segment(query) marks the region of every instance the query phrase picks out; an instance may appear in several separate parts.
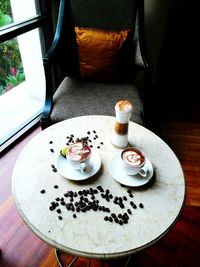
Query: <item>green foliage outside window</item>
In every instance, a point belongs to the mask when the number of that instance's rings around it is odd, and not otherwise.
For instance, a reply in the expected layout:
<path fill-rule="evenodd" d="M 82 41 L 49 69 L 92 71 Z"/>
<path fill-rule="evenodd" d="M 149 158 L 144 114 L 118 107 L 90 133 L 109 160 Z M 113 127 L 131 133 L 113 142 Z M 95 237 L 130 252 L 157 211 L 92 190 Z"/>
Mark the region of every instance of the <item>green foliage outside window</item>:
<path fill-rule="evenodd" d="M 25 77 L 22 62 L 18 43 L 17 38 L 13 38 L 13 39 L 0 43 L 0 95 L 1 95 L 16 86 L 23 82 L 25 79 Z M 2 27 L 13 22 L 12 10 L 11 9 L 10 0 L 0 0 L 0 27 Z"/>

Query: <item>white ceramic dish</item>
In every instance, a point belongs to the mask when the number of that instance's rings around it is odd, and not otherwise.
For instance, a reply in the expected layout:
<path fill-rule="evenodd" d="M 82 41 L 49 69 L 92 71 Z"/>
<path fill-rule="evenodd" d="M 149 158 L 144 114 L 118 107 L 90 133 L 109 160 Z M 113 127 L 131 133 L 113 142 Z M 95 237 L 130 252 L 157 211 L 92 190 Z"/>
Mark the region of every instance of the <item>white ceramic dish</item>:
<path fill-rule="evenodd" d="M 146 163 L 149 170 L 149 175 L 148 173 L 147 177 L 142 177 L 142 176 L 138 174 L 134 175 L 129 175 L 125 173 L 122 167 L 120 156 L 120 154 L 116 154 L 112 159 L 109 165 L 109 171 L 112 177 L 118 182 L 124 185 L 132 187 L 140 187 L 146 184 L 152 179 L 154 171 L 151 162 L 146 157 L 146 161 L 145 165 L 146 165 Z"/>
<path fill-rule="evenodd" d="M 57 159 L 57 167 L 59 174 L 63 175 L 62 176 L 71 180 L 79 181 L 87 179 L 95 175 L 99 170 L 101 166 L 101 160 L 99 155 L 96 150 L 92 150 L 92 154 L 90 159 L 90 163 L 88 165 L 85 172 L 83 173 L 79 170 L 74 169 L 67 161 L 63 156 L 59 155 Z"/>

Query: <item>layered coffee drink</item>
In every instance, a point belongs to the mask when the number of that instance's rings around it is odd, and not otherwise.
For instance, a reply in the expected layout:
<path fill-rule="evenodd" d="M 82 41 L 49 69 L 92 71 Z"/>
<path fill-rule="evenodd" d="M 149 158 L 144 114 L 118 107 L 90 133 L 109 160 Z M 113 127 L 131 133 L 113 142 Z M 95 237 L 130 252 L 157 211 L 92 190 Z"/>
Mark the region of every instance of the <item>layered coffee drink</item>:
<path fill-rule="evenodd" d="M 80 142 L 81 143 L 77 143 L 71 144 L 67 149 L 67 153 L 66 151 L 67 158 L 73 161 L 77 161 L 80 162 L 84 161 L 89 158 L 91 154 L 91 150 L 89 146 L 85 144 Z"/>
<path fill-rule="evenodd" d="M 119 123 L 125 124 L 129 122 L 132 112 L 133 107 L 132 106 L 131 102 L 127 100 L 122 100 L 118 102 L 117 102 L 115 106 L 116 118 Z"/>
<path fill-rule="evenodd" d="M 117 102 L 115 106 L 116 120 L 114 128 L 114 132 L 112 138 L 112 143 L 116 146 L 120 148 L 123 148 L 127 146 L 128 144 L 128 126 L 129 122 L 132 112 L 132 105 L 130 101 L 126 100 L 122 100 L 118 102 Z"/>
<path fill-rule="evenodd" d="M 144 165 L 145 161 L 145 157 L 143 153 L 139 150 L 135 148 L 128 148 L 124 150 L 122 154 L 122 160 L 127 164 L 133 166 L 140 166 Z"/>

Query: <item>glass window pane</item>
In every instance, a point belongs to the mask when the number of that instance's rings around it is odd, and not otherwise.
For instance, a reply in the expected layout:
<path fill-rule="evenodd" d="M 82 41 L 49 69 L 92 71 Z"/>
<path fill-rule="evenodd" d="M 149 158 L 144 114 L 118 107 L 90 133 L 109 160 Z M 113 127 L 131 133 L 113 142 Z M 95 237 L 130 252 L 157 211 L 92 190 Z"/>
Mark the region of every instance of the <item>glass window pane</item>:
<path fill-rule="evenodd" d="M 21 55 L 21 59 L 23 63 L 23 69 L 25 76 L 25 81 L 20 84 L 16 86 L 11 90 L 4 94 L 0 96 L 0 152 L 3 147 L 5 142 L 26 125 L 40 115 L 43 109 L 45 96 L 45 80 L 43 64 L 39 33 L 39 29 L 35 29 L 31 31 L 21 35 L 17 37 L 19 48 Z"/>
<path fill-rule="evenodd" d="M 18 85 L 25 81 L 25 77 L 23 65 L 17 37 L 12 39 L 1 43 L 0 44 L 0 92 L 0 96 L 13 88 Z"/>
<path fill-rule="evenodd" d="M 10 24 L 14 22 L 18 22 L 29 18 L 35 16 L 36 14 L 35 0 L 0 0 L 0 27 Z"/>

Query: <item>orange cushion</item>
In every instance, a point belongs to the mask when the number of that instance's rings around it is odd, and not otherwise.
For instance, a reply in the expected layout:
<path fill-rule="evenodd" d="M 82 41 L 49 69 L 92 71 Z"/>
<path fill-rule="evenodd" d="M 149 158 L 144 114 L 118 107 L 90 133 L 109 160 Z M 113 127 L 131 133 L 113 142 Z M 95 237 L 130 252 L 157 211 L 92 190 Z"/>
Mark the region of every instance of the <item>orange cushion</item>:
<path fill-rule="evenodd" d="M 103 30 L 88 28 L 75 27 L 76 36 L 76 40 L 78 48 L 79 57 L 80 71 L 81 78 L 93 80 L 103 82 L 115 82 L 121 79 L 121 70 L 120 66 L 121 56 L 120 52 L 124 43 L 126 40 L 129 30 L 117 31 L 111 31 Z"/>

